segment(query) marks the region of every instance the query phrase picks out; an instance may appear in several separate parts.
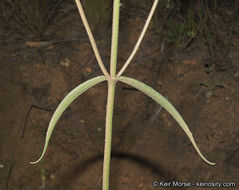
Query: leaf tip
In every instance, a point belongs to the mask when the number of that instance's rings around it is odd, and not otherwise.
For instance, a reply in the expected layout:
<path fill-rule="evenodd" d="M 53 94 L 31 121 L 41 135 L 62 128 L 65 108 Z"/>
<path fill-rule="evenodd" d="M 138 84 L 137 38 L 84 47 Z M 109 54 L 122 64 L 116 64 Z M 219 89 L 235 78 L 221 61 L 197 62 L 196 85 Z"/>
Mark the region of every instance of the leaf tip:
<path fill-rule="evenodd" d="M 39 163 L 42 159 L 42 157 L 41 157 L 37 160 L 29 163 L 33 165 L 34 164 L 35 164 Z"/>
<path fill-rule="evenodd" d="M 209 161 L 207 161 L 208 164 L 214 166 L 212 165 L 216 165 L 217 164 Z"/>
<path fill-rule="evenodd" d="M 40 162 L 44 156 L 45 152 L 45 148 L 42 154 L 38 160 L 31 162 L 29 163 L 33 165 L 34 164 L 36 164 Z"/>

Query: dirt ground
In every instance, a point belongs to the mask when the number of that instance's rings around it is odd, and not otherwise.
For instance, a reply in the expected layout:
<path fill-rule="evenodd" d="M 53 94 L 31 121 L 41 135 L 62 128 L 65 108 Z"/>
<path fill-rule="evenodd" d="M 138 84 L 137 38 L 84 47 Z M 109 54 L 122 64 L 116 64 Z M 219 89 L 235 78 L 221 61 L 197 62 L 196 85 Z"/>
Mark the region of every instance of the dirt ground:
<path fill-rule="evenodd" d="M 197 187 L 196 184 L 202 182 L 220 182 L 223 189 L 239 189 L 239 61 L 239 35 L 233 35 L 233 44 L 229 56 L 231 67 L 223 72 L 214 70 L 208 74 L 205 67 L 208 52 L 204 43 L 199 39 L 195 40 L 191 45 L 182 51 L 175 51 L 170 47 L 165 47 L 166 51 L 160 51 L 162 45 L 157 39 L 151 26 L 138 52 L 124 75 L 138 79 L 153 87 L 166 97 L 179 111 L 189 126 L 201 151 L 209 161 L 217 162 L 215 166 L 207 165 L 198 155 L 184 132 L 169 114 L 163 109 L 156 118 L 155 114 L 160 106 L 140 92 L 122 83 L 117 83 L 113 124 L 112 158 L 110 176 L 110 189 L 114 190 L 185 189 L 217 189 L 206 187 Z M 76 41 L 66 41 L 39 48 L 26 46 L 27 39 L 18 39 L 6 41 L 0 45 L 0 142 L 0 190 L 100 190 L 102 182 L 102 168 L 104 144 L 104 129 L 107 86 L 106 82 L 95 86 L 84 93 L 64 112 L 55 129 L 43 162 L 32 166 L 28 163 L 37 159 L 41 153 L 44 144 L 45 134 L 49 121 L 58 104 L 69 91 L 82 82 L 101 74 L 86 34 L 83 29 L 79 31 L 69 23 L 61 28 L 60 34 L 68 39 L 77 37 Z M 118 70 L 129 55 L 143 26 L 145 19 L 141 16 L 135 16 L 120 24 L 120 38 L 118 64 Z M 110 52 L 110 28 L 96 37 L 101 54 L 108 69 Z M 186 182 L 191 183 L 191 187 L 154 187 L 155 182 Z"/>

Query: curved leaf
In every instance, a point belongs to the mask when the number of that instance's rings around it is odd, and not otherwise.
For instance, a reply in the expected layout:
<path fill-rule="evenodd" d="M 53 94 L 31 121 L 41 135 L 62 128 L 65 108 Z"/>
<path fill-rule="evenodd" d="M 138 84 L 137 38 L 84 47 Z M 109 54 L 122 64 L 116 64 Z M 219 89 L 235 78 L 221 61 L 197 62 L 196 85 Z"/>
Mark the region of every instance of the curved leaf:
<path fill-rule="evenodd" d="M 52 117 L 50 122 L 48 128 L 46 135 L 45 143 L 44 148 L 42 154 L 38 160 L 33 162 L 29 162 L 32 164 L 38 163 L 43 157 L 46 151 L 51 135 L 57 122 L 62 114 L 71 103 L 80 95 L 91 87 L 107 79 L 105 76 L 100 76 L 89 80 L 81 84 L 75 88 L 69 93 L 67 95 L 58 106 Z"/>
<path fill-rule="evenodd" d="M 155 90 L 149 86 L 139 81 L 128 77 L 122 77 L 124 76 L 120 77 L 119 76 L 118 80 L 134 87 L 141 91 L 150 97 L 158 103 L 162 105 L 172 116 L 178 123 L 180 125 L 187 135 L 198 153 L 202 159 L 206 162 L 211 165 L 215 165 L 216 164 L 209 161 L 203 156 L 195 142 L 195 141 L 188 127 L 181 116 L 175 108 L 168 100 Z"/>

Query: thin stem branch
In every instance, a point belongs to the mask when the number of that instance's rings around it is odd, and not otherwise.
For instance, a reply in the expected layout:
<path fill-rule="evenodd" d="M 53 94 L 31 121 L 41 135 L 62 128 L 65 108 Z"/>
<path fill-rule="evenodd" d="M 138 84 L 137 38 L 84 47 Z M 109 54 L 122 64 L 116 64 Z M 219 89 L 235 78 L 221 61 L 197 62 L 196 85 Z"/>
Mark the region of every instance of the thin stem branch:
<path fill-rule="evenodd" d="M 108 95 L 107 99 L 106 118 L 105 137 L 105 145 L 104 154 L 103 173 L 103 180 L 102 189 L 105 190 L 109 190 L 109 184 L 110 168 L 111 150 L 112 129 L 113 111 L 114 102 L 114 98 L 116 82 L 114 79 L 109 78 L 108 81 Z"/>
<path fill-rule="evenodd" d="M 116 74 L 117 60 L 117 56 L 118 42 L 119 24 L 119 14 L 120 0 L 114 0 L 113 11 L 113 16 L 112 33 L 112 37 L 111 52 L 110 69 L 110 74 L 112 78 L 114 78 Z"/>
<path fill-rule="evenodd" d="M 127 61 L 125 63 L 122 68 L 117 75 L 116 78 L 122 75 L 122 74 L 128 66 L 131 61 L 133 58 L 140 45 L 142 40 L 149 25 L 151 19 L 155 10 L 159 0 L 155 0 L 150 12 L 147 19 L 143 29 L 133 50 Z"/>
<path fill-rule="evenodd" d="M 86 30 L 89 38 L 95 55 L 98 63 L 100 67 L 101 70 L 106 77 L 109 77 L 109 74 L 106 69 L 100 55 L 95 41 L 90 28 L 88 23 L 83 9 L 81 4 L 80 0 L 75 0 L 76 3 L 81 17 Z"/>

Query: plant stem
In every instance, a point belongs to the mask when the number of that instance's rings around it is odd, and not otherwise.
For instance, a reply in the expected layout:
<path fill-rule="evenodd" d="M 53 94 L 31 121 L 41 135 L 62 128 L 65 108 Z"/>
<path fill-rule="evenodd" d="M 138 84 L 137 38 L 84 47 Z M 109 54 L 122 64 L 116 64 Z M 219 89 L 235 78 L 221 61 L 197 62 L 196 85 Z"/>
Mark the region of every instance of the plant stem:
<path fill-rule="evenodd" d="M 81 17 L 87 33 L 89 38 L 95 55 L 98 63 L 100 67 L 101 70 L 106 77 L 109 77 L 109 74 L 106 69 L 99 53 L 99 50 L 98 49 L 92 33 L 88 23 L 83 9 L 81 4 L 80 0 L 75 0 L 76 3 Z"/>
<path fill-rule="evenodd" d="M 113 11 L 113 15 L 112 32 L 112 36 L 111 53 L 110 70 L 110 76 L 113 78 L 115 78 L 116 73 L 117 57 L 118 42 L 119 24 L 119 14 L 120 0 L 114 0 Z"/>
<path fill-rule="evenodd" d="M 154 12 L 155 12 L 155 10 L 157 6 L 159 0 L 155 0 L 152 7 L 147 19 L 144 26 L 139 38 L 138 39 L 136 44 L 131 54 L 128 59 L 125 63 L 122 68 L 117 75 L 117 78 L 120 77 L 130 63 L 139 47 L 145 34 L 150 22 Z"/>
<path fill-rule="evenodd" d="M 104 156 L 103 171 L 103 178 L 102 189 L 105 190 L 109 190 L 109 183 L 110 169 L 111 149 L 112 130 L 113 110 L 114 102 L 114 98 L 116 82 L 115 75 L 116 75 L 117 55 L 118 43 L 119 23 L 119 14 L 120 0 L 114 0 L 113 14 L 112 33 L 111 51 L 110 70 L 110 75 L 111 76 L 107 77 L 108 81 L 108 93 L 107 100 L 106 117 L 105 138 Z"/>
<path fill-rule="evenodd" d="M 113 108 L 114 104 L 114 98 L 116 82 L 114 79 L 109 78 L 108 81 L 108 94 L 107 101 L 106 118 L 105 137 L 104 159 L 103 168 L 103 180 L 102 189 L 105 190 L 109 190 L 109 182 L 110 168 L 111 150 L 112 129 Z"/>

